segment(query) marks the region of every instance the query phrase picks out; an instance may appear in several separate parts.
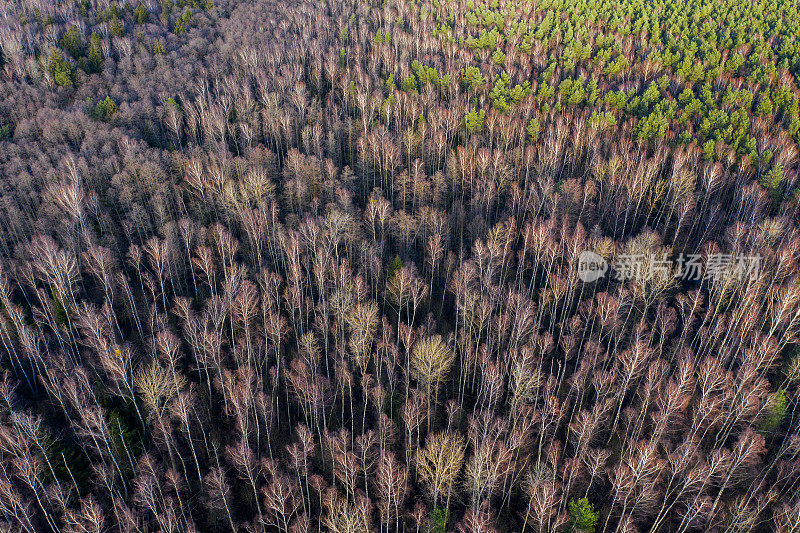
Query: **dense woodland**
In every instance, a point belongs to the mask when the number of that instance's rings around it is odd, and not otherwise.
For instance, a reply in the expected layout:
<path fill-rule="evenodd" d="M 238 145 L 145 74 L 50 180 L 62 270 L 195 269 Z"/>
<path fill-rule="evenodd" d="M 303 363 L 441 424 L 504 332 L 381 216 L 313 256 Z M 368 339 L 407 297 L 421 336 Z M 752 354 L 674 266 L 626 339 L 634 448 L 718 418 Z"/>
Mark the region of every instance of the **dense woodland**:
<path fill-rule="evenodd" d="M 324 0 L 313 2 L 256 0 L 3 0 L 0 14 L 0 531 L 29 533 L 174 532 L 577 532 L 800 531 L 800 210 L 799 178 L 800 14 L 794 0 Z M 612 265 L 606 276 L 589 283 L 578 276 L 578 257 L 588 250 Z M 621 257 L 668 258 L 672 267 L 619 274 Z M 672 262 L 692 255 L 716 266 L 713 274 L 687 279 Z M 759 268 L 744 277 L 730 258 L 758 257 Z"/>

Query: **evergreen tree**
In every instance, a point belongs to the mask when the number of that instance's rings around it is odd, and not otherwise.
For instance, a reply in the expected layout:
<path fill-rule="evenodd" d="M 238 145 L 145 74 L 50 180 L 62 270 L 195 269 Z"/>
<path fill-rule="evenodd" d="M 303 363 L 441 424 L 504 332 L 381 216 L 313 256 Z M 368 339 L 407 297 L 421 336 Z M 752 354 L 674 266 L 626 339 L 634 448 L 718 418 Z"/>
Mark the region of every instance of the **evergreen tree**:
<path fill-rule="evenodd" d="M 90 73 L 98 73 L 102 71 L 104 66 L 104 60 L 100 38 L 97 33 L 92 33 L 90 38 L 87 59 L 88 68 Z"/>
<path fill-rule="evenodd" d="M 74 85 L 75 67 L 65 58 L 63 53 L 59 50 L 54 49 L 50 56 L 48 70 L 55 84 L 62 87 L 65 86 Z"/>
<path fill-rule="evenodd" d="M 569 509 L 570 525 L 573 532 L 580 533 L 594 533 L 598 520 L 598 514 L 594 509 L 593 505 L 589 502 L 587 498 L 581 498 L 577 500 L 574 499 L 569 502 Z"/>

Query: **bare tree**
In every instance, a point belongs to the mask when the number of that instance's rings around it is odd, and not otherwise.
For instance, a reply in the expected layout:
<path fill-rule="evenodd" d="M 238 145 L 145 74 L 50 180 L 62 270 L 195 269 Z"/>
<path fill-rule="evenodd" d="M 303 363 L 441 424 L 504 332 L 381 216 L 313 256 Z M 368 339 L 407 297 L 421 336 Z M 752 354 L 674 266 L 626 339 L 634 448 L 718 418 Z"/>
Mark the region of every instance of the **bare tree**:
<path fill-rule="evenodd" d="M 438 506 L 440 498 L 446 499 L 445 511 L 449 510 L 450 499 L 463 465 L 465 448 L 462 436 L 443 433 L 430 434 L 426 440 L 425 448 L 420 449 L 416 455 L 415 464 L 418 476 L 425 485 L 433 502 L 434 506 Z"/>
<path fill-rule="evenodd" d="M 419 340 L 414 346 L 411 361 L 411 374 L 425 390 L 427 400 L 428 430 L 430 431 L 432 415 L 431 406 L 431 397 L 438 394 L 438 388 L 446 379 L 455 358 L 453 351 L 447 346 L 439 334 Z M 434 405 L 438 402 L 434 401 Z"/>

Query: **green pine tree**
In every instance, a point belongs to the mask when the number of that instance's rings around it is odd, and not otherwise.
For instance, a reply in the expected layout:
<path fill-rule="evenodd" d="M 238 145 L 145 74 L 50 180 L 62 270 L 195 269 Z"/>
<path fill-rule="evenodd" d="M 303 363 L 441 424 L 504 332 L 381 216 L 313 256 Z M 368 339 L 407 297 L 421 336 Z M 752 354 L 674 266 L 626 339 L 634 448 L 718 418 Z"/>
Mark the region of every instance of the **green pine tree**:
<path fill-rule="evenodd" d="M 781 187 L 784 177 L 783 167 L 780 165 L 775 165 L 759 179 L 761 184 L 768 192 L 773 201 L 777 203 L 780 201 L 782 194 Z"/>
<path fill-rule="evenodd" d="M 49 61 L 48 70 L 56 85 L 63 87 L 73 85 L 75 73 L 75 67 L 68 61 L 60 50 L 54 49 L 51 53 Z"/>
<path fill-rule="evenodd" d="M 148 22 L 150 16 L 150 12 L 144 5 L 140 3 L 133 11 L 133 17 L 134 21 L 138 24 L 143 24 Z"/>
<path fill-rule="evenodd" d="M 535 142 L 538 140 L 540 132 L 540 124 L 539 120 L 534 116 L 530 121 L 526 129 L 531 141 Z"/>
<path fill-rule="evenodd" d="M 116 13 L 114 13 L 111 18 L 110 23 L 110 32 L 112 36 L 116 36 L 120 37 L 124 36 L 124 24 L 122 20 L 118 17 Z"/>
<path fill-rule="evenodd" d="M 589 502 L 587 498 L 581 498 L 577 500 L 573 499 L 568 503 L 571 530 L 575 532 L 588 533 L 594 533 L 598 520 L 598 514 L 594 509 L 593 505 Z"/>
<path fill-rule="evenodd" d="M 93 117 L 100 120 L 107 120 L 118 111 L 118 107 L 114 100 L 109 96 L 108 96 L 96 104 L 92 113 Z"/>
<path fill-rule="evenodd" d="M 59 41 L 59 47 L 69 53 L 72 57 L 76 59 L 83 55 L 83 44 L 81 34 L 79 29 L 77 26 L 73 25 L 66 30 Z"/>
<path fill-rule="evenodd" d="M 104 58 L 102 50 L 101 41 L 99 35 L 93 32 L 90 38 L 87 59 L 88 66 L 90 73 L 98 73 L 102 71 L 104 66 Z"/>
<path fill-rule="evenodd" d="M 774 396 L 768 407 L 766 416 L 762 422 L 760 428 L 763 433 L 771 433 L 778 429 L 782 422 L 786 414 L 788 405 L 787 398 L 784 390 L 779 390 Z"/>
<path fill-rule="evenodd" d="M 468 113 L 465 117 L 465 126 L 467 133 L 471 134 L 479 132 L 483 130 L 484 123 L 485 117 L 485 110 L 473 110 Z"/>

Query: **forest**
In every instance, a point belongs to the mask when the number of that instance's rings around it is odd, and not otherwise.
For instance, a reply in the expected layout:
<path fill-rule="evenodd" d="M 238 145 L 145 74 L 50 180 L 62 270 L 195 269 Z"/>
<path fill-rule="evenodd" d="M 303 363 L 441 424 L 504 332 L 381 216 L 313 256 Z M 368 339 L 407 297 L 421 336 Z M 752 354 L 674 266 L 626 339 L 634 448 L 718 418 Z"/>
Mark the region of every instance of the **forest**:
<path fill-rule="evenodd" d="M 43 533 L 579 533 L 800 532 L 800 12 L 791 0 L 4 0 L 0 2 L 0 532 Z"/>

